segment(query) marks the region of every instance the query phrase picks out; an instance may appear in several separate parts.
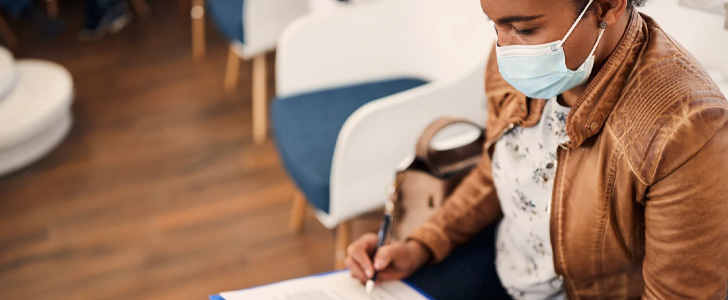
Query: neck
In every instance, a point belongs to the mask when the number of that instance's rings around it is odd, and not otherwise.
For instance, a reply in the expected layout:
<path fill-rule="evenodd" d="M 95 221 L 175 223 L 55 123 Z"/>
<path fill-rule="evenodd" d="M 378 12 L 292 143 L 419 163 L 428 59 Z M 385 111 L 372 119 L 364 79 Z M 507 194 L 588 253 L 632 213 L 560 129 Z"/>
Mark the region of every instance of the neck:
<path fill-rule="evenodd" d="M 572 107 L 575 105 L 579 98 L 599 72 L 606 61 L 617 46 L 627 28 L 632 12 L 635 8 L 630 8 L 625 12 L 615 24 L 606 29 L 602 37 L 600 44 L 595 52 L 595 63 L 590 77 L 585 83 L 563 92 L 559 98 L 560 103 L 565 106 Z"/>

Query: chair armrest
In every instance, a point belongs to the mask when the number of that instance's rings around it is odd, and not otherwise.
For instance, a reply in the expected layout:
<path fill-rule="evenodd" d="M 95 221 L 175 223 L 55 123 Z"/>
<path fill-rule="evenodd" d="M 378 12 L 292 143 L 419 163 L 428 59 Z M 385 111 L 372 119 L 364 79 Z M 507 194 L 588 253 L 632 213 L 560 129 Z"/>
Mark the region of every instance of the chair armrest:
<path fill-rule="evenodd" d="M 303 92 L 354 83 L 403 75 L 399 64 L 396 50 L 401 43 L 404 30 L 401 18 L 404 8 L 403 1 L 395 0 L 388 0 L 361 4 L 351 7 L 346 7 L 329 14 L 312 14 L 298 19 L 286 29 L 279 42 L 277 55 L 276 74 L 277 96 L 282 97 Z"/>
<path fill-rule="evenodd" d="M 330 214 L 321 222 L 328 226 L 333 226 L 340 222 L 380 207 L 385 203 L 385 189 L 394 179 L 395 172 L 403 159 L 413 154 L 416 141 L 426 126 L 439 117 L 448 116 L 463 117 L 484 125 L 487 112 L 487 106 L 483 84 L 483 77 L 487 55 L 487 51 L 481 61 L 469 70 L 455 76 L 372 102 L 360 108 L 347 120 L 339 134 L 332 164 L 330 199 Z"/>
<path fill-rule="evenodd" d="M 244 4 L 243 15 L 245 39 L 245 44 L 242 48 L 242 57 L 249 58 L 264 52 L 275 49 L 277 43 L 285 28 L 297 18 L 308 14 L 308 1 L 300 0 L 246 0 Z"/>

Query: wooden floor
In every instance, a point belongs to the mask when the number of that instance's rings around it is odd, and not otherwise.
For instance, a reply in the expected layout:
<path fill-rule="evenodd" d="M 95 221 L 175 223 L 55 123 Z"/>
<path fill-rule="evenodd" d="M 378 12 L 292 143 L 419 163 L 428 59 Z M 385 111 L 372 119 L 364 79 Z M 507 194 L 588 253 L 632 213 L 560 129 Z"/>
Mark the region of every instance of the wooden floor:
<path fill-rule="evenodd" d="M 0 299 L 205 299 L 207 295 L 226 290 L 238 289 L 329 270 L 333 267 L 333 233 L 321 226 L 309 213 L 302 235 L 294 235 L 287 230 L 293 187 L 286 177 L 273 144 L 253 146 L 251 134 L 250 62 L 243 62 L 239 90 L 231 95 L 222 91 L 227 44 L 208 22 L 207 60 L 195 61 L 191 58 L 188 12 L 174 0 L 151 1 L 152 15 L 147 19 L 137 19 L 125 30 L 95 43 L 78 43 L 74 37 L 82 18 L 81 1 L 61 1 L 61 16 L 67 23 L 68 29 L 56 39 L 47 39 L 25 22 L 12 21 L 11 25 L 20 39 L 19 58 L 39 58 L 57 62 L 69 69 L 75 81 L 74 127 L 68 138 L 50 155 L 28 168 L 0 179 Z"/>

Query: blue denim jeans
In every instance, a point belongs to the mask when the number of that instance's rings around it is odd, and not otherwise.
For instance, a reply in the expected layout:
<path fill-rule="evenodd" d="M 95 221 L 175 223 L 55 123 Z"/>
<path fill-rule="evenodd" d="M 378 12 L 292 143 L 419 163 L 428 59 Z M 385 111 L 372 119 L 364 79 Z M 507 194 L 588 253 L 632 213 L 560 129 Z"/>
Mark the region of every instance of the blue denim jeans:
<path fill-rule="evenodd" d="M 498 222 L 481 231 L 467 242 L 453 250 L 448 257 L 438 264 L 427 265 L 408 278 L 407 281 L 438 300 L 502 299 L 511 299 L 501 284 L 495 269 L 495 236 Z"/>

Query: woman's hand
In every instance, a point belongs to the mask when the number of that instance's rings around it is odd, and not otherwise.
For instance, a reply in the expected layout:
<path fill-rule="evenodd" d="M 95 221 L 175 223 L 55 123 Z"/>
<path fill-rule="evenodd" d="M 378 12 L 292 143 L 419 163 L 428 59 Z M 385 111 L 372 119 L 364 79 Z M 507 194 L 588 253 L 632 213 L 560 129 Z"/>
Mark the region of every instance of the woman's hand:
<path fill-rule="evenodd" d="M 377 282 L 391 280 L 396 280 L 405 278 L 412 274 L 429 260 L 431 255 L 427 249 L 419 243 L 414 241 L 400 242 L 394 242 L 379 248 L 373 261 L 369 258 L 375 250 L 377 242 L 377 234 L 369 233 L 362 236 L 351 244 L 347 249 L 347 257 L 345 263 L 346 267 L 350 270 L 351 276 L 364 283 L 372 276 L 375 269 L 379 272 L 377 276 Z"/>

